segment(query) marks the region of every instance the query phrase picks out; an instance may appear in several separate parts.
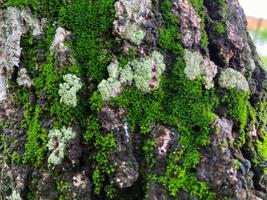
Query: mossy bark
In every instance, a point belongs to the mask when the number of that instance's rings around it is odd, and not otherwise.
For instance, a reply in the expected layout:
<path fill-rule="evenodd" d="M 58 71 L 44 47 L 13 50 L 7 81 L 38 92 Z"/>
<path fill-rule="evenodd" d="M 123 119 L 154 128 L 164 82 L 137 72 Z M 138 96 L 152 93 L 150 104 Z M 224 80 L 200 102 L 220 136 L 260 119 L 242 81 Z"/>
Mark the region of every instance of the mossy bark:
<path fill-rule="evenodd" d="M 0 0 L 0 171 L 0 199 L 61 199 L 95 200 L 100 199 L 145 199 L 149 200 L 182 199 L 236 199 L 240 200 L 267 199 L 267 138 L 266 127 L 267 115 L 266 92 L 266 71 L 259 58 L 246 29 L 246 21 L 244 13 L 237 0 L 71 0 Z M 79 87 L 73 90 L 75 83 L 64 84 L 66 75 L 74 77 Z M 66 126 L 74 135 L 64 135 L 59 131 Z M 65 97 L 75 106 L 70 106 L 60 98 Z M 58 130 L 58 137 L 50 134 Z M 48 162 L 52 155 L 56 162 Z M 35 34 L 37 27 L 42 33 Z M 64 90 L 59 91 L 64 85 Z"/>

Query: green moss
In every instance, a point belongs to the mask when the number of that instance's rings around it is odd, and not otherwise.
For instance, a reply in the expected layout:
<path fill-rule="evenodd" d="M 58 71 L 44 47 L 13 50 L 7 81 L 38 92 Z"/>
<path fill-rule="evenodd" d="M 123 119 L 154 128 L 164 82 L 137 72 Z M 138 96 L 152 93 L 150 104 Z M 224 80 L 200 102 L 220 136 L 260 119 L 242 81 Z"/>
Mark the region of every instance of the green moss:
<path fill-rule="evenodd" d="M 205 20 L 206 12 L 204 8 L 204 0 L 191 0 L 191 2 L 194 8 L 198 15 L 201 19 L 201 29 L 202 37 L 201 44 L 205 47 L 207 47 L 209 42 L 208 41 L 208 37 L 207 33 L 205 29 Z"/>
<path fill-rule="evenodd" d="M 112 25 L 114 14 L 114 0 L 76 0 L 72 1 L 64 0 L 12 0 L 5 2 L 4 6 L 29 6 L 35 15 L 39 18 L 45 17 L 48 21 L 48 25 L 43 40 L 36 40 L 29 34 L 24 37 L 21 43 L 23 50 L 23 57 L 21 61 L 25 66 L 34 79 L 34 91 L 29 91 L 18 87 L 14 87 L 14 91 L 18 94 L 17 98 L 19 105 L 23 106 L 24 112 L 24 119 L 21 123 L 22 127 L 27 129 L 27 140 L 25 146 L 26 151 L 23 161 L 41 167 L 46 152 L 47 132 L 42 126 L 45 121 L 45 117 L 54 118 L 53 128 L 60 128 L 63 126 L 69 126 L 75 122 L 80 128 L 85 130 L 83 143 L 90 144 L 90 151 L 93 173 L 93 181 L 95 193 L 104 196 L 103 192 L 110 197 L 115 194 L 112 185 L 107 177 L 115 170 L 108 160 L 109 151 L 115 148 L 115 141 L 112 134 L 102 135 L 96 113 L 103 106 L 99 93 L 93 93 L 99 81 L 106 77 L 107 74 L 106 67 L 112 56 L 108 49 L 112 46 L 108 38 L 112 38 L 111 33 Z M 58 69 L 54 66 L 55 60 L 49 49 L 55 34 L 55 29 L 52 25 L 54 21 L 58 21 L 57 26 L 61 26 L 72 32 L 74 40 L 72 44 L 67 45 L 74 49 L 74 55 L 77 61 L 77 64 Z M 84 86 L 80 92 L 84 95 L 75 109 L 69 107 L 60 103 L 60 97 L 58 94 L 59 84 L 63 82 L 63 75 L 69 73 L 74 74 L 82 79 Z M 44 53 L 45 60 L 39 61 L 37 58 L 37 53 L 41 48 Z M 14 160 L 17 160 L 17 153 L 12 153 Z M 136 52 L 131 52 L 131 56 L 135 56 Z M 30 97 L 35 99 L 35 101 L 30 101 Z M 107 190 L 104 192 L 104 185 Z M 136 35 L 137 39 L 141 35 Z M 86 98 L 90 96 L 90 101 Z M 105 183 L 109 181 L 109 185 Z"/>
<path fill-rule="evenodd" d="M 221 99 L 221 103 L 224 107 L 225 105 L 225 110 L 227 110 L 227 114 L 229 119 L 233 119 L 238 127 L 239 129 L 239 139 L 236 143 L 237 147 L 241 147 L 246 141 L 246 127 L 249 119 L 252 123 L 252 120 L 255 120 L 255 113 L 254 113 L 249 101 L 249 95 L 248 93 L 239 91 L 233 89 L 224 94 L 224 95 Z"/>
<path fill-rule="evenodd" d="M 215 29 L 214 27 L 216 33 L 221 34 L 225 33 L 225 27 L 223 23 L 219 23 L 215 25 Z"/>
<path fill-rule="evenodd" d="M 156 162 L 155 153 L 156 144 L 154 140 L 152 139 L 148 139 L 145 143 L 143 147 L 143 149 L 146 161 L 148 167 L 151 168 L 155 165 Z"/>
<path fill-rule="evenodd" d="M 255 159 L 253 160 L 255 164 L 264 168 L 266 168 L 263 163 L 262 160 L 267 161 L 267 133 L 266 129 L 267 121 L 267 105 L 266 100 L 265 102 L 261 102 L 259 103 L 255 106 L 256 116 L 257 128 L 259 131 L 257 132 L 260 139 L 255 141 L 255 148 L 258 153 Z"/>
<path fill-rule="evenodd" d="M 62 180 L 60 179 L 62 178 L 57 178 L 56 183 L 57 193 L 58 191 L 59 195 L 58 200 L 75 200 L 78 198 L 73 198 L 73 190 L 72 192 L 73 187 L 71 183 L 67 183 Z"/>
<path fill-rule="evenodd" d="M 121 106 L 127 109 L 128 113 L 127 118 L 128 116 L 128 120 L 131 125 L 132 130 L 140 130 L 142 134 L 143 133 L 149 133 L 151 130 L 151 125 L 156 124 L 154 123 L 160 122 L 161 117 L 163 112 L 161 103 L 163 96 L 162 97 L 163 94 L 161 90 L 156 90 L 149 94 L 145 94 L 135 88 L 128 88 L 130 89 L 125 89 L 122 94 L 122 95 L 113 99 L 113 104 L 117 106 Z"/>
<path fill-rule="evenodd" d="M 166 29 L 160 29 L 160 33 L 159 42 L 160 46 L 164 47 L 166 49 L 178 52 L 182 51 L 182 46 L 180 45 L 178 45 L 181 38 L 181 36 L 177 30 L 177 27 L 175 26 L 170 26 L 170 28 Z"/>
<path fill-rule="evenodd" d="M 205 183 L 198 181 L 195 175 L 191 171 L 199 161 L 200 155 L 197 149 L 202 145 L 206 145 L 209 141 L 209 132 L 210 126 L 213 120 L 213 109 L 217 102 L 218 101 L 213 91 L 206 91 L 202 86 L 202 81 L 200 80 L 191 81 L 186 78 L 184 73 L 185 63 L 182 59 L 173 64 L 169 71 L 169 76 L 163 82 L 164 99 L 161 103 L 164 107 L 163 109 L 165 114 L 165 123 L 171 124 L 178 129 L 180 135 L 181 135 L 179 143 L 183 148 L 179 151 L 170 155 L 168 164 L 165 176 L 158 178 L 169 190 L 172 195 L 176 195 L 178 191 L 183 190 L 202 199 L 212 199 L 214 195 L 209 189 Z M 179 57 L 183 57 L 183 52 L 180 43 L 176 43 L 176 47 L 170 47 L 169 43 L 171 43 L 172 38 L 169 38 L 159 45 L 163 48 L 169 49 Z M 167 22 L 166 30 L 167 30 L 179 25 L 177 22 L 173 23 Z M 199 8 L 203 5 L 203 1 L 199 2 Z M 163 4 L 172 2 L 171 1 L 165 0 Z M 163 9 L 163 17 L 167 14 Z M 166 12 L 169 16 L 170 10 Z M 163 21 L 167 21 L 165 17 Z"/>
<path fill-rule="evenodd" d="M 98 195 L 99 195 L 104 185 L 103 185 L 105 180 L 105 176 L 110 176 L 115 170 L 114 166 L 110 165 L 109 158 L 109 156 L 110 150 L 115 149 L 116 145 L 116 143 L 112 133 L 102 136 L 101 133 L 97 135 L 96 134 L 95 146 L 97 150 L 97 151 L 94 157 L 95 165 L 94 172 L 93 170 L 93 175 L 94 193 Z"/>
<path fill-rule="evenodd" d="M 265 131 L 264 131 L 261 137 L 262 137 L 262 138 L 261 142 L 259 139 L 256 144 L 257 150 L 258 153 L 260 157 L 262 157 L 266 162 L 267 160 L 267 132 Z"/>
<path fill-rule="evenodd" d="M 30 6 L 35 9 L 38 7 L 38 0 L 7 0 L 6 2 L 1 5 L 1 7 L 17 6 Z"/>
<path fill-rule="evenodd" d="M 75 52 L 75 56 L 80 65 L 81 69 L 81 73 L 84 77 L 89 76 L 94 80 L 99 81 L 106 77 L 106 67 L 112 56 L 108 53 L 107 49 L 110 45 L 109 41 L 103 38 L 111 31 L 113 18 L 114 15 L 113 0 L 101 0 L 95 1 L 89 0 L 74 0 L 66 9 L 64 13 L 68 13 L 61 17 L 62 25 L 72 32 L 74 39 L 73 45 Z"/>
<path fill-rule="evenodd" d="M 209 189 L 206 184 L 197 180 L 196 175 L 191 171 L 196 167 L 200 157 L 199 148 L 204 145 L 208 144 L 209 140 L 209 136 L 210 126 L 214 119 L 213 110 L 218 101 L 213 90 L 208 91 L 203 88 L 203 80 L 198 80 L 192 81 L 187 79 L 184 73 L 185 63 L 182 59 L 175 61 L 166 60 L 168 77 L 162 77 L 160 88 L 149 94 L 144 94 L 136 89 L 130 88 L 123 91 L 122 95 L 113 99 L 113 105 L 125 107 L 128 113 L 127 117 L 133 132 L 149 133 L 154 125 L 159 123 L 171 125 L 177 129 L 180 135 L 179 145 L 182 147 L 181 150 L 170 155 L 168 164 L 165 176 L 156 177 L 151 175 L 145 175 L 161 182 L 170 192 L 174 197 L 177 192 L 182 190 L 187 192 L 202 199 L 212 199 L 214 195 Z M 159 46 L 164 50 L 171 52 L 178 59 L 183 57 L 183 49 L 180 42 L 180 36 L 176 29 L 179 27 L 179 21 L 171 14 L 172 0 L 164 0 L 161 7 L 163 14 L 164 23 L 165 27 L 160 30 Z M 144 147 L 144 151 L 149 154 L 147 157 L 147 162 L 153 165 L 153 141 L 149 140 Z"/>
<path fill-rule="evenodd" d="M 199 160 L 199 156 L 200 156 L 198 152 L 190 152 L 190 154 L 186 155 L 189 162 L 185 164 L 193 166 L 178 165 L 183 160 L 182 156 L 184 156 L 181 152 L 177 152 L 170 155 L 169 159 L 169 163 L 166 170 L 166 175 L 158 179 L 163 183 L 163 185 L 169 189 L 171 195 L 176 196 L 177 191 L 183 190 L 200 199 L 211 200 L 215 199 L 215 194 L 211 192 L 206 183 L 204 182 L 199 181 L 194 174 L 195 173 L 189 173 L 187 169 L 195 167 Z"/>
<path fill-rule="evenodd" d="M 41 126 L 40 122 L 40 118 L 42 114 L 42 109 L 38 106 L 36 106 L 34 110 L 33 116 L 28 116 L 27 117 L 28 113 L 24 113 L 28 129 L 27 132 L 27 141 L 25 145 L 26 153 L 24 157 L 24 161 L 27 162 L 33 163 L 38 166 L 42 164 L 44 156 L 46 152 L 47 135 L 47 131 L 43 128 Z"/>
<path fill-rule="evenodd" d="M 239 125 L 241 131 L 244 131 L 245 128 L 248 120 L 249 108 L 250 105 L 249 100 L 249 95 L 248 93 L 234 90 L 229 90 L 221 100 L 223 105 L 225 105 L 229 116 L 229 118 L 234 119 Z"/>

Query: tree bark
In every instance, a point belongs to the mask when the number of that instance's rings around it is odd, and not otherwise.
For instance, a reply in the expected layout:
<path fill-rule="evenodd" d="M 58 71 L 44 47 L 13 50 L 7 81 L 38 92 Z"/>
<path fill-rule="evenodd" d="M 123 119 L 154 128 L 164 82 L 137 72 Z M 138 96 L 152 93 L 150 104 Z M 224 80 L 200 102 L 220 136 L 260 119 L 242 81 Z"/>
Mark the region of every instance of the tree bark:
<path fill-rule="evenodd" d="M 238 0 L 65 0 L 0 0 L 0 158 L 0 199 L 21 200 L 19 199 L 42 200 L 66 199 L 93 200 L 102 199 L 193 200 L 221 199 L 254 200 L 267 199 L 267 142 L 266 123 L 267 119 L 266 100 L 266 70 L 257 54 L 256 49 L 247 31 L 246 18 Z"/>

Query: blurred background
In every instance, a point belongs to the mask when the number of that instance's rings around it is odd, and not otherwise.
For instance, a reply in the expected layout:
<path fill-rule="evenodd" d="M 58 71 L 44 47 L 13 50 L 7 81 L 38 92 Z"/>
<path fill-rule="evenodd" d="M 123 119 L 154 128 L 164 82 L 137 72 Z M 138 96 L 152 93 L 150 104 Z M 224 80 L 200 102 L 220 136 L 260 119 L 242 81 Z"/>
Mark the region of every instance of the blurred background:
<path fill-rule="evenodd" d="M 262 59 L 262 60 L 265 65 L 267 70 L 267 8 L 267 0 L 239 0 L 241 5 L 243 8 L 247 17 L 248 25 L 248 29 L 251 36 L 257 48 L 257 50 Z"/>

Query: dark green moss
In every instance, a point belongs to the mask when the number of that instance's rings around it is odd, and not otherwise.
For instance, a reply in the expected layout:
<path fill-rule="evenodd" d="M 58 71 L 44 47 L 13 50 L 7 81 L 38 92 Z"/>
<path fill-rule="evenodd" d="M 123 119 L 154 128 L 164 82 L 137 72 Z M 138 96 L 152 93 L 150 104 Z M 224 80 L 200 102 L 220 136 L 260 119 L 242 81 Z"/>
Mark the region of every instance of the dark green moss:
<path fill-rule="evenodd" d="M 37 9 L 38 5 L 38 0 L 7 0 L 6 2 L 1 5 L 0 6 L 2 7 L 17 6 L 25 7 L 26 6 L 30 6 L 35 9 Z"/>

